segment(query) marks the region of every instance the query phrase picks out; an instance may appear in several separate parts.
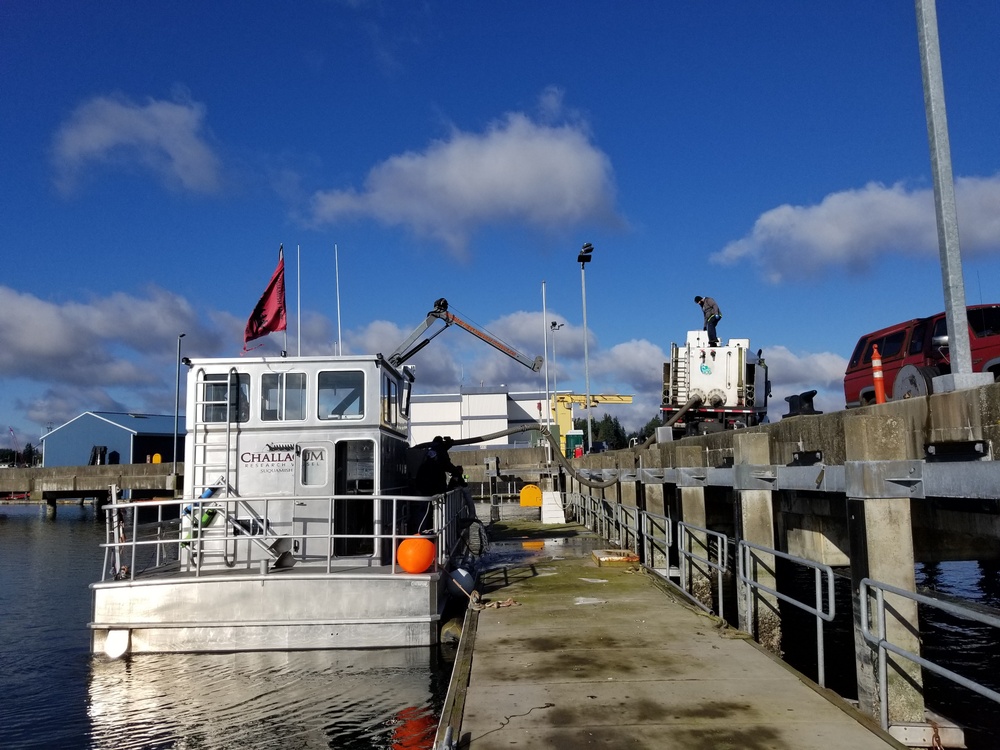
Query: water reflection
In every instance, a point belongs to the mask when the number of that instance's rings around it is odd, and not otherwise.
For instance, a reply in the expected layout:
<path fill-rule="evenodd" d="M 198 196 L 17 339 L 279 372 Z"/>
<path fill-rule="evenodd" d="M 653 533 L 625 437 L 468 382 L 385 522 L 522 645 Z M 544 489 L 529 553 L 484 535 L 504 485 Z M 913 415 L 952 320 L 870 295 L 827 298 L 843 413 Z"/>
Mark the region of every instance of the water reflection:
<path fill-rule="evenodd" d="M 89 683 L 89 710 L 92 748 L 194 748 L 210 750 L 230 748 L 431 748 L 446 677 L 435 649 L 393 649 L 364 651 L 268 652 L 225 654 L 146 654 L 118 661 L 93 659 Z"/>

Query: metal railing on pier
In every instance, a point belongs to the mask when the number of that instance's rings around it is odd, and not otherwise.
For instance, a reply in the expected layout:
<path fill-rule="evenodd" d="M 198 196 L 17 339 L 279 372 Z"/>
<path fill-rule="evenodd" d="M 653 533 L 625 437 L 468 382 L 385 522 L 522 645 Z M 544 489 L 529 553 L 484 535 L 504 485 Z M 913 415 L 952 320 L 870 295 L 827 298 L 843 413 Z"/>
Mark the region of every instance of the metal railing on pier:
<path fill-rule="evenodd" d="M 813 615 L 816 621 L 816 634 L 818 683 L 825 687 L 825 667 L 824 622 L 832 622 L 835 616 L 834 583 L 833 569 L 829 566 L 742 540 L 738 544 L 738 571 L 739 581 L 745 585 L 746 611 L 751 612 L 754 591 L 762 591 Z M 809 605 L 762 583 L 758 579 L 757 572 L 761 563 L 765 563 L 765 568 L 770 577 L 774 577 L 774 571 L 766 567 L 767 561 L 762 560 L 762 556 L 779 557 L 799 565 L 814 569 L 815 595 L 814 605 Z M 825 609 L 822 582 L 824 574 L 826 582 Z M 755 623 L 755 618 L 748 617 L 748 622 Z M 757 633 L 750 633 L 756 637 Z"/>
<path fill-rule="evenodd" d="M 880 721 L 883 728 L 889 727 L 888 708 L 888 680 L 887 651 L 915 663 L 952 682 L 1000 704 L 1000 692 L 995 691 L 931 661 L 890 641 L 887 634 L 885 593 L 887 593 L 925 605 L 964 619 L 1000 629 L 1000 617 L 936 597 L 909 591 L 865 577 L 860 584 L 862 634 L 865 640 L 878 651 L 878 683 L 880 699 Z M 872 598 L 875 604 L 874 612 L 870 609 Z M 876 630 L 872 630 L 873 623 Z"/>
<path fill-rule="evenodd" d="M 723 576 L 728 570 L 728 550 L 727 539 L 724 534 L 683 522 L 678 522 L 678 554 L 683 563 L 680 573 L 680 588 L 691 599 L 707 609 L 689 589 L 693 578 L 695 563 L 699 563 L 715 571 L 717 576 L 716 587 L 718 603 L 717 615 L 724 620 L 724 598 Z M 694 550 L 700 549 L 702 555 Z"/>
<path fill-rule="evenodd" d="M 826 624 L 835 619 L 834 572 L 830 566 L 742 540 L 729 540 L 724 534 L 677 521 L 677 535 L 672 535 L 673 520 L 632 507 L 624 511 L 621 505 L 600 497 L 579 493 L 566 493 L 566 518 L 573 518 L 604 538 L 636 552 L 643 567 L 679 591 L 689 600 L 706 611 L 713 611 L 691 593 L 689 583 L 693 565 L 699 564 L 715 571 L 718 577 L 713 598 L 720 618 L 724 610 L 725 587 L 721 584 L 730 564 L 726 552 L 730 543 L 737 545 L 738 575 L 750 612 L 755 592 L 768 594 L 814 616 L 816 620 L 817 682 L 825 687 L 826 675 L 824 640 Z M 878 670 L 882 728 L 888 728 L 888 680 L 886 653 L 891 652 L 999 704 L 1000 693 L 891 642 L 886 635 L 886 593 L 893 594 L 977 623 L 1000 629 L 1000 616 L 930 595 L 911 592 L 866 577 L 861 583 L 862 635 L 879 653 Z M 766 556 L 777 557 L 815 571 L 814 603 L 801 601 L 757 579 L 762 569 L 769 581 L 774 579 L 773 565 L 760 565 Z M 670 575 L 669 561 L 674 558 L 685 562 L 676 576 Z"/>

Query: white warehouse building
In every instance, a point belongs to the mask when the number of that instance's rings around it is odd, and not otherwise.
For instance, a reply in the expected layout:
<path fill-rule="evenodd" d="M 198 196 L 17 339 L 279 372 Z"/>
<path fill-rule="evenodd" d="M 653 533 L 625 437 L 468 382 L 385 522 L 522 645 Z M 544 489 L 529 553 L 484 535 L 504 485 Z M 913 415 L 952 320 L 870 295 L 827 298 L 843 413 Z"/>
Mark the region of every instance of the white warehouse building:
<path fill-rule="evenodd" d="M 553 414 L 547 414 L 547 400 L 544 391 L 509 393 L 500 387 L 463 387 L 458 394 L 414 394 L 411 398 L 410 440 L 412 445 L 430 442 L 435 436 L 450 437 L 455 441 L 499 432 L 527 424 L 546 425 L 555 419 Z M 492 439 L 472 446 L 499 446 L 526 447 L 539 445 L 540 432 L 532 430 Z"/>

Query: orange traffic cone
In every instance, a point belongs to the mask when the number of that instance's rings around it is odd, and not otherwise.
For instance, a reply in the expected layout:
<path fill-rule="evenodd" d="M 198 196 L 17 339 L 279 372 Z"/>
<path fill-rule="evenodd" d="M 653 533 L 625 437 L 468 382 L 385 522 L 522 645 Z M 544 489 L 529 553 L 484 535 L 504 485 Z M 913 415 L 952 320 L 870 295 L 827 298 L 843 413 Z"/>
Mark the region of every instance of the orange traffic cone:
<path fill-rule="evenodd" d="M 877 404 L 884 404 L 886 401 L 882 364 L 881 357 L 877 345 L 873 345 L 872 364 L 875 395 L 875 400 Z"/>

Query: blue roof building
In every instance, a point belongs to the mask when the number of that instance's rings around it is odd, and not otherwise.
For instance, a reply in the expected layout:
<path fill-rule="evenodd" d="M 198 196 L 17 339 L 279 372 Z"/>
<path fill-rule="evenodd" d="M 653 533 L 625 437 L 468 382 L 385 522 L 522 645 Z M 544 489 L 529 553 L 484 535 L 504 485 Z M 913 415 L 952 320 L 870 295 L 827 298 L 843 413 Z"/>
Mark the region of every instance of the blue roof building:
<path fill-rule="evenodd" d="M 44 467 L 77 466 L 91 464 L 144 463 L 154 461 L 157 454 L 163 463 L 173 462 L 174 428 L 175 416 L 108 412 L 86 412 L 42 436 Z M 177 461 L 182 463 L 184 450 L 184 420 L 182 415 L 178 423 Z"/>

